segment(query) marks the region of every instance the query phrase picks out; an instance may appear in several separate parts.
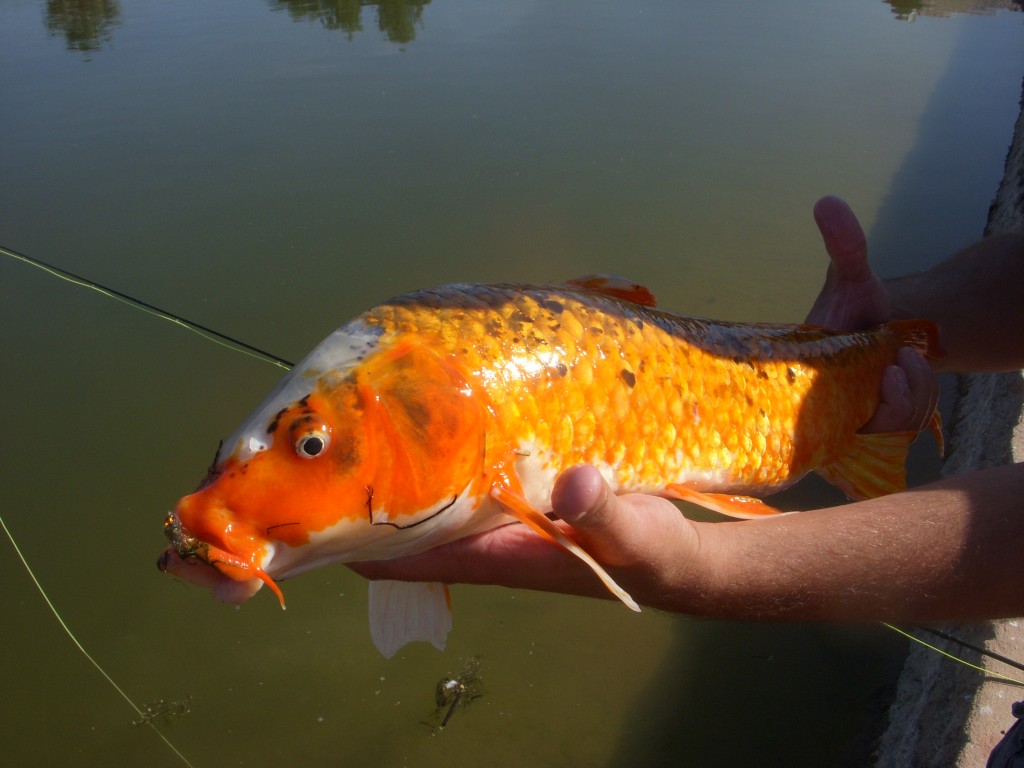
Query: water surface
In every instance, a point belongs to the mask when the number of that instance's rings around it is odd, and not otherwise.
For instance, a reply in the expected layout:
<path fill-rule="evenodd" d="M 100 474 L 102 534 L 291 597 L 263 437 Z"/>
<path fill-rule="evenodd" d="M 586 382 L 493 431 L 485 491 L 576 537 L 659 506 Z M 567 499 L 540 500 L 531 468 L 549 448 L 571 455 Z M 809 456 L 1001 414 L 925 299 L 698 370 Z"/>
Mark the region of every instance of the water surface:
<path fill-rule="evenodd" d="M 621 272 L 654 288 L 664 308 L 725 319 L 800 320 L 820 285 L 825 263 L 809 212 L 818 195 L 838 192 L 849 199 L 869 229 L 877 268 L 887 275 L 923 268 L 980 235 L 1016 117 L 1024 53 L 1020 13 L 934 15 L 934 6 L 876 2 L 561 2 L 434 0 L 430 3 L 57 1 L 0 1 L 0 241 L 293 359 L 369 304 L 410 289 L 451 281 L 555 281 L 590 272 Z M 217 445 L 272 387 L 280 372 L 15 262 L 0 262 L 0 342 L 3 355 L 2 512 L 50 596 L 83 643 L 138 702 L 191 698 L 192 710 L 165 729 L 194 765 L 620 765 L 835 764 L 856 753 L 896 672 L 903 643 L 878 627 L 769 627 L 627 611 L 611 603 L 494 589 L 455 587 L 456 626 L 446 653 L 413 646 L 386 662 L 372 649 L 366 625 L 365 583 L 341 566 L 289 581 L 286 614 L 265 594 L 235 611 L 157 572 L 162 515 L 200 479 Z M 4 704 L 0 740 L 11 765 L 180 764 L 64 637 L 8 545 L 0 546 Z M 435 683 L 479 655 L 485 694 L 436 735 L 420 722 L 432 714 Z M 780 502 L 796 508 L 837 502 L 835 492 L 812 480 Z M 912 483 L 936 471 L 926 444 L 915 461 Z"/>

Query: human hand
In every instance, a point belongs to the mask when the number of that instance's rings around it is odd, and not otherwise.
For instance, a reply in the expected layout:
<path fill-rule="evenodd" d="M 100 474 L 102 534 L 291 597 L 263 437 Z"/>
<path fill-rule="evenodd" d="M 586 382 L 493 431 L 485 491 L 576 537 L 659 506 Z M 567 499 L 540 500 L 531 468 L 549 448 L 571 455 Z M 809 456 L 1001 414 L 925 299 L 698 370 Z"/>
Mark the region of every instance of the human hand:
<path fill-rule="evenodd" d="M 886 322 L 890 319 L 890 306 L 884 282 L 870 269 L 867 254 L 867 242 L 862 227 L 850 207 L 840 198 L 831 196 L 820 199 L 814 207 L 814 216 L 831 260 L 825 283 L 807 318 L 808 323 L 847 330 L 858 330 Z M 909 348 L 899 350 L 896 364 L 885 368 L 880 387 L 880 403 L 874 415 L 859 431 L 866 433 L 920 431 L 927 425 L 938 401 L 938 390 L 930 366 L 920 354 Z"/>
<path fill-rule="evenodd" d="M 676 506 L 664 498 L 639 494 L 615 496 L 596 468 L 583 464 L 567 470 L 558 477 L 552 492 L 552 507 L 561 528 L 606 567 L 615 580 L 641 604 L 666 608 L 679 599 L 678 583 L 698 587 L 702 574 L 690 571 L 702 548 L 697 527 L 682 516 Z M 438 547 L 417 555 L 394 560 L 353 563 L 349 567 L 367 578 L 453 583 L 498 584 L 510 587 L 603 597 L 610 596 L 593 572 L 576 558 L 521 525 L 508 525 Z"/>
<path fill-rule="evenodd" d="M 862 330 L 890 320 L 890 309 L 886 289 L 881 279 L 873 273 L 868 262 L 867 241 L 862 228 L 851 208 L 841 198 L 830 196 L 819 199 L 814 207 L 814 217 L 831 260 L 824 285 L 806 319 L 806 323 L 845 330 Z"/>

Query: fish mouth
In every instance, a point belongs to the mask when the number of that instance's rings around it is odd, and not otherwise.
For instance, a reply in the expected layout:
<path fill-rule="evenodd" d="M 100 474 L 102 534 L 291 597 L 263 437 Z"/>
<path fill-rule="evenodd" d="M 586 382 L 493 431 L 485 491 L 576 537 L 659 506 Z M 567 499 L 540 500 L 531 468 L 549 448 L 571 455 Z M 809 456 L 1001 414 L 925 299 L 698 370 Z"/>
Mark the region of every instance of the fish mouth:
<path fill-rule="evenodd" d="M 273 590 L 283 609 L 285 605 L 283 594 L 277 584 L 263 569 L 264 562 L 256 564 L 256 551 L 248 558 L 233 553 L 197 538 L 186 529 L 175 512 L 170 512 L 164 521 L 164 532 L 171 545 L 158 557 L 157 566 L 161 572 L 169 573 L 185 581 L 211 589 L 218 601 L 234 604 L 243 602 L 253 595 L 265 584 Z M 262 562 L 270 559 L 262 556 Z"/>

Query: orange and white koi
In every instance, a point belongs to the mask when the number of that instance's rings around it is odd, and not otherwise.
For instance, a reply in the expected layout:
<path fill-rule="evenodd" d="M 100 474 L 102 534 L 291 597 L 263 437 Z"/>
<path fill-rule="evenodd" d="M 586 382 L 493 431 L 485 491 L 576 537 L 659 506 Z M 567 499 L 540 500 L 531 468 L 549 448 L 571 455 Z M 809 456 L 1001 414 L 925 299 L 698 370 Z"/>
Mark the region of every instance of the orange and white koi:
<path fill-rule="evenodd" d="M 855 499 L 880 495 L 904 488 L 904 461 L 913 433 L 859 434 L 878 405 L 881 375 L 902 345 L 939 356 L 934 323 L 898 320 L 863 332 L 840 332 L 811 326 L 717 322 L 662 313 L 642 287 L 603 278 L 585 278 L 567 286 L 453 285 L 407 294 L 376 306 L 331 334 L 291 371 L 220 449 L 203 484 L 179 502 L 164 524 L 171 545 L 161 557 L 160 568 L 210 587 L 224 601 L 241 602 L 267 583 L 283 599 L 275 582 L 330 563 L 401 557 L 516 520 L 584 560 L 615 595 L 635 610 L 639 608 L 595 560 L 545 517 L 555 476 L 568 467 L 586 462 L 597 466 L 616 492 L 655 492 L 744 518 L 777 512 L 755 498 L 787 487 L 814 470 Z M 412 640 L 428 640 L 442 649 L 452 621 L 447 589 L 444 585 L 371 582 L 371 636 L 387 657 Z M 941 439 L 937 412 L 931 426 Z"/>

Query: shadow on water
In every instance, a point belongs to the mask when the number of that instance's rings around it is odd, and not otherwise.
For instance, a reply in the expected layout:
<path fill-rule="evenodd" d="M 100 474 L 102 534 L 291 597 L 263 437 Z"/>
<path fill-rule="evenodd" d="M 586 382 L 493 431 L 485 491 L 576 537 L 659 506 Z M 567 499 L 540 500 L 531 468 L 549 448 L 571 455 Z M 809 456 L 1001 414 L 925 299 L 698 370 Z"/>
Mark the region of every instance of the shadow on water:
<path fill-rule="evenodd" d="M 755 759 L 761 764 L 856 766 L 869 764 L 873 748 L 886 723 L 886 715 L 909 643 L 880 625 L 781 625 L 680 619 L 680 628 L 658 676 L 637 699 L 611 766 L 674 766 L 689 758 L 707 766 L 742 764 Z M 916 140 L 895 177 L 868 238 L 877 269 L 886 276 L 924 269 L 982 234 L 988 207 L 998 183 L 999 176 L 970 185 L 957 181 L 979 175 L 957 173 L 963 163 L 979 163 L 978 154 L 958 137 L 979 99 L 992 99 L 992 92 L 976 83 L 971 53 L 979 43 L 966 25 L 920 121 Z M 774 497 L 772 502 L 786 510 L 841 504 L 842 498 L 822 481 L 811 477 L 792 490 Z M 926 439 L 915 444 L 908 465 L 909 485 L 919 485 L 938 478 L 939 463 Z M 992 136 L 986 147 L 1007 145 L 1016 115 L 1016 100 L 1009 101 L 1003 136 Z M 983 3 L 947 5 L 933 14 L 983 11 Z M 892 3 L 895 12 L 909 3 Z M 1007 63 L 1019 73 L 1019 61 Z M 948 711 L 951 718 L 965 713 Z"/>
<path fill-rule="evenodd" d="M 971 54 L 985 44 L 985 26 L 964 25 L 942 80 L 929 98 L 914 144 L 894 178 L 869 236 L 875 267 L 884 277 L 922 270 L 982 235 L 989 207 L 1002 175 L 1002 163 L 986 178 L 975 170 L 983 162 L 982 154 L 994 147 L 1008 149 L 1017 112 L 1018 91 L 997 94 L 978 67 L 978 57 Z M 990 110 L 993 103 L 1005 104 L 1006 120 L 980 141 L 970 117 L 983 105 Z M 1024 55 L 1003 64 L 1015 79 L 1019 77 Z M 978 13 L 984 7 L 1022 8 L 1016 0 L 1008 0 L 996 6 L 986 3 L 972 4 Z M 974 133 L 967 139 L 968 125 Z"/>

